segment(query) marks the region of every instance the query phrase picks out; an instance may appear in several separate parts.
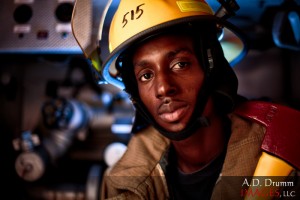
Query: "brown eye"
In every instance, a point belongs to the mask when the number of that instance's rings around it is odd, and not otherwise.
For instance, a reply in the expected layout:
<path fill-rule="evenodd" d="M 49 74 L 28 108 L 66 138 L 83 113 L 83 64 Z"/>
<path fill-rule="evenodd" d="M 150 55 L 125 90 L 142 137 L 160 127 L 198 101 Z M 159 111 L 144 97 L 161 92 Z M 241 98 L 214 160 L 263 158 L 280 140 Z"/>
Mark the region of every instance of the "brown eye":
<path fill-rule="evenodd" d="M 177 63 L 171 68 L 176 69 L 182 69 L 187 67 L 188 65 L 189 67 L 189 63 L 187 62 L 179 62 Z"/>
<path fill-rule="evenodd" d="M 144 82 L 150 80 L 153 76 L 153 74 L 151 73 L 145 73 L 141 75 L 139 79 L 140 81 Z"/>

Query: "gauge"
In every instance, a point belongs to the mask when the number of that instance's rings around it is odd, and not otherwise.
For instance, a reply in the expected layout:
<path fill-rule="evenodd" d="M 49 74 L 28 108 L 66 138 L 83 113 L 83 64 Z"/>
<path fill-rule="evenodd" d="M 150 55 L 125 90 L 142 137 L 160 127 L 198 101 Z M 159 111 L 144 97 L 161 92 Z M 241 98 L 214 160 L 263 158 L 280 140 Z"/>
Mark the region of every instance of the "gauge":
<path fill-rule="evenodd" d="M 24 152 L 17 157 L 15 164 L 16 171 L 19 176 L 23 179 L 27 181 L 33 181 L 37 180 L 43 175 L 45 170 L 45 166 L 43 161 L 42 159 L 37 153 L 33 152 Z"/>

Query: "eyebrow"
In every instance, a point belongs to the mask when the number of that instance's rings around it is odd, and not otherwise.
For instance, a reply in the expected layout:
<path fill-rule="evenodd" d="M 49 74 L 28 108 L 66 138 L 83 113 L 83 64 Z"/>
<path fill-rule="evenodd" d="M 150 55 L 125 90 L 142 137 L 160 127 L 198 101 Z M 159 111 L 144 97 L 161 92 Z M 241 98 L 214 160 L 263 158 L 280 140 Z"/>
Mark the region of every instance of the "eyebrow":
<path fill-rule="evenodd" d="M 133 67 L 136 68 L 137 67 L 144 68 L 150 64 L 148 64 L 149 62 L 145 60 L 140 60 L 142 61 L 139 61 L 135 63 L 133 63 Z"/>
<path fill-rule="evenodd" d="M 166 55 L 169 59 L 170 58 L 174 57 L 179 54 L 182 53 L 192 54 L 193 53 L 190 49 L 186 47 L 182 47 L 182 48 L 177 49 L 173 51 L 168 52 Z"/>
<path fill-rule="evenodd" d="M 166 58 L 170 59 L 181 53 L 185 53 L 190 54 L 194 53 L 190 49 L 186 47 L 181 47 L 183 48 L 180 48 L 167 52 L 165 55 Z M 143 68 L 147 67 L 149 64 L 150 63 L 146 60 L 142 60 L 140 61 L 139 61 L 135 63 L 133 63 L 134 68 L 138 67 Z"/>

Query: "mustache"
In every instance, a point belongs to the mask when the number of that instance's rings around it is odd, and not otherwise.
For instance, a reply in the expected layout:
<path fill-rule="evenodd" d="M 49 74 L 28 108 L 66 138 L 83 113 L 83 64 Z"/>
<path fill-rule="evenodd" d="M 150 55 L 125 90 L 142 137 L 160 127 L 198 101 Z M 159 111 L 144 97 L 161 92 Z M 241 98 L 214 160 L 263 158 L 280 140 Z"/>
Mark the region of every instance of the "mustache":
<path fill-rule="evenodd" d="M 185 107 L 188 105 L 186 102 L 178 99 L 175 99 L 167 97 L 163 99 L 161 104 L 159 105 L 158 110 L 158 114 L 169 113 L 171 113 L 180 108 Z"/>

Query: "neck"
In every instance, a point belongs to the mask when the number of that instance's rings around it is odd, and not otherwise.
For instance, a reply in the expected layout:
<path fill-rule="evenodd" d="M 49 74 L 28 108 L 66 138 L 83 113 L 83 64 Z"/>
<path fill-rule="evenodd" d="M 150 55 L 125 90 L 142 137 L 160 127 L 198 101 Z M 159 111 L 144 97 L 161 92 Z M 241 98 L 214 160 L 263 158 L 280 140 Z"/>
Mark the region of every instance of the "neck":
<path fill-rule="evenodd" d="M 206 127 L 199 128 L 195 133 L 188 138 L 184 140 L 178 141 L 172 141 L 177 157 L 178 166 L 180 170 L 186 173 L 189 173 L 197 171 L 201 169 L 217 157 L 224 150 L 226 138 L 225 140 L 225 131 L 221 117 L 215 116 L 210 118 L 210 126 Z"/>

